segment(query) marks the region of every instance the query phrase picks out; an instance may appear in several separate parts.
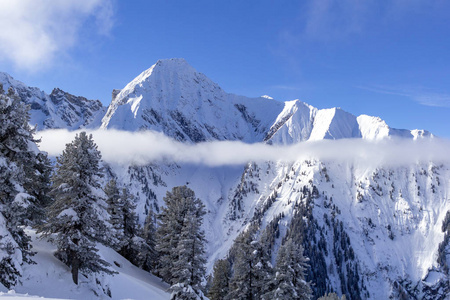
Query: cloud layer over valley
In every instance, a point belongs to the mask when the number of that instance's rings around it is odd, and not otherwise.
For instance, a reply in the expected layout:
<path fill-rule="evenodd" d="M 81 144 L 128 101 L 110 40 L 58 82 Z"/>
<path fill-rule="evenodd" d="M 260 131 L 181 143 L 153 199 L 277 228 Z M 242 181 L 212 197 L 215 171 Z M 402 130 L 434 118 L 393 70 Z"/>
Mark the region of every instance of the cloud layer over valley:
<path fill-rule="evenodd" d="M 405 140 L 397 139 L 378 141 L 370 141 L 358 139 L 332 140 L 305 142 L 287 146 L 269 145 L 261 143 L 249 144 L 236 141 L 217 141 L 194 144 L 181 143 L 156 132 L 130 132 L 111 130 L 87 131 L 92 134 L 105 162 L 124 165 L 133 164 L 141 165 L 160 161 L 216 166 L 245 164 L 250 161 L 260 162 L 265 161 L 293 161 L 311 159 L 318 159 L 322 161 L 332 161 L 346 163 L 355 163 L 373 165 L 401 165 L 432 161 L 436 164 L 450 162 L 450 141 L 442 139 Z M 37 132 L 36 136 L 41 138 L 40 149 L 49 153 L 50 156 L 59 156 L 65 148 L 65 143 L 70 143 L 79 131 L 55 130 Z"/>

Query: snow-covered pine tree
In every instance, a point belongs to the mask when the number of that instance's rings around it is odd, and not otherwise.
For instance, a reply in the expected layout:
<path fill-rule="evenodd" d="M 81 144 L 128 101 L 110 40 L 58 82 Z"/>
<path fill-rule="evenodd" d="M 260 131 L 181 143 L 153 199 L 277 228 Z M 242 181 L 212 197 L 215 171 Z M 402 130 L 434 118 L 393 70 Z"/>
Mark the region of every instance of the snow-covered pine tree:
<path fill-rule="evenodd" d="M 115 179 L 111 179 L 104 187 L 104 191 L 106 196 L 107 210 L 109 214 L 110 218 L 109 222 L 111 223 L 113 230 L 109 235 L 108 245 L 115 250 L 118 251 L 123 247 L 124 234 L 123 229 L 123 222 L 120 192 Z"/>
<path fill-rule="evenodd" d="M 120 197 L 120 202 L 119 206 L 121 210 L 120 212 L 123 231 L 122 248 L 118 251 L 121 255 L 130 260 L 132 260 L 137 254 L 133 246 L 133 238 L 137 237 L 138 229 L 138 219 L 135 212 L 136 205 L 134 203 L 134 197 L 127 188 L 123 188 Z"/>
<path fill-rule="evenodd" d="M 29 108 L 15 94 L 14 90 L 10 88 L 6 96 L 0 83 L 0 206 L 0 283 L 9 288 L 17 283 L 21 272 L 21 265 L 26 262 L 31 262 L 31 250 L 30 239 L 25 233 L 21 226 L 31 224 L 26 220 L 33 220 L 34 216 L 40 215 L 41 208 L 38 201 L 37 195 L 46 196 L 45 180 L 39 181 L 35 179 L 49 174 L 44 170 L 37 167 L 47 156 L 39 151 L 35 143 L 39 142 L 33 138 L 34 130 L 28 125 L 29 117 Z"/>
<path fill-rule="evenodd" d="M 292 299 L 304 300 L 311 299 L 312 293 L 308 283 L 305 280 L 305 273 L 307 266 L 307 260 L 303 255 L 303 249 L 301 245 L 296 245 L 292 239 L 288 239 L 279 249 L 276 262 L 275 273 L 273 280 L 269 283 L 270 291 L 263 296 L 263 299 L 271 300 Z"/>
<path fill-rule="evenodd" d="M 208 297 L 212 300 L 225 300 L 229 292 L 229 283 L 231 275 L 231 268 L 230 263 L 228 259 L 220 259 L 215 262 L 213 269 L 213 277 L 210 289 L 209 288 Z"/>
<path fill-rule="evenodd" d="M 235 239 L 233 247 L 231 250 L 231 254 L 233 259 L 233 272 L 229 287 L 229 293 L 226 299 L 232 300 L 233 299 L 255 299 L 253 291 L 255 277 L 253 273 L 254 264 L 253 266 L 252 254 L 254 250 L 251 243 L 254 239 L 254 231 L 250 228 L 243 232 Z"/>
<path fill-rule="evenodd" d="M 232 269 L 232 275 L 229 287 L 229 293 L 226 299 L 259 299 L 264 291 L 263 286 L 265 281 L 270 278 L 270 274 L 266 273 L 265 274 L 267 263 L 271 264 L 269 259 L 265 262 L 260 259 L 264 256 L 260 253 L 261 246 L 257 238 L 258 225 L 252 224 L 248 229 L 240 234 L 235 240 L 232 248 L 230 251 L 230 256 L 233 262 Z"/>
<path fill-rule="evenodd" d="M 71 268 L 73 282 L 78 285 L 78 275 L 79 271 L 87 273 L 98 272 L 113 273 L 108 267 L 108 263 L 97 254 L 96 241 L 103 241 L 109 230 L 105 214 L 104 201 L 101 197 L 100 188 L 100 179 L 103 175 L 100 168 L 101 154 L 91 136 L 81 131 L 71 143 L 67 144 L 61 156 L 57 158 L 56 172 L 54 173 L 51 193 L 55 201 L 48 209 L 48 222 L 41 226 L 40 231 L 58 246 L 55 256 Z"/>
<path fill-rule="evenodd" d="M 135 212 L 136 206 L 134 202 L 134 197 L 127 188 L 123 188 L 120 197 L 120 202 L 123 232 L 123 234 L 121 242 L 122 246 L 118 252 L 132 263 L 140 268 L 144 269 L 147 268 L 146 264 L 149 263 L 149 256 L 151 256 L 153 251 L 150 247 L 142 236 L 142 229 L 138 222 L 138 218 Z"/>
<path fill-rule="evenodd" d="M 156 258 L 154 239 L 155 232 L 154 228 L 154 224 L 147 224 L 143 231 L 138 224 L 135 210 L 134 197 L 130 194 L 128 188 L 123 188 L 121 192 L 113 178 L 105 186 L 104 191 L 107 197 L 108 211 L 110 215 L 110 222 L 113 228 L 114 232 L 108 241 L 109 245 L 132 263 L 137 266 L 147 271 L 153 270 L 153 266 Z"/>
<path fill-rule="evenodd" d="M 203 215 L 205 214 L 203 203 L 199 210 L 199 208 L 195 207 L 195 203 L 193 201 L 187 210 L 184 220 L 182 230 L 180 234 L 179 241 L 176 250 L 178 257 L 176 261 L 174 261 L 173 276 L 173 280 L 177 283 L 181 283 L 185 286 L 191 286 L 194 291 L 201 291 L 201 286 L 200 285 L 205 275 L 205 266 L 206 260 L 204 257 L 205 252 L 204 250 L 205 238 L 204 233 L 201 228 Z"/>
<path fill-rule="evenodd" d="M 18 219 L 21 224 L 34 224 L 40 221 L 44 215 L 43 206 L 49 202 L 48 194 L 50 181 L 49 177 L 51 170 L 51 165 L 45 153 L 39 151 L 36 144 L 40 141 L 34 138 L 35 129 L 30 127 L 28 123 L 30 119 L 29 107 L 22 102 L 10 86 L 7 95 L 0 94 L 0 153 L 7 159 L 9 163 L 14 163 L 16 167 L 13 178 L 15 184 L 19 184 L 20 188 L 14 187 L 17 193 L 23 193 L 20 198 L 9 202 L 8 208 L 10 212 L 11 217 Z M 2 179 L 8 181 L 9 178 Z"/>
<path fill-rule="evenodd" d="M 264 294 L 268 291 L 268 283 L 272 280 L 273 276 L 273 267 L 271 263 L 271 255 L 269 254 L 270 248 L 265 244 L 263 240 L 259 239 L 258 241 L 253 241 L 252 243 L 255 250 L 253 252 L 254 267 L 255 283 L 255 295 L 257 299 L 261 299 Z"/>
<path fill-rule="evenodd" d="M 204 241 L 204 232 L 200 229 L 205 211 L 204 206 L 200 199 L 196 198 L 194 192 L 185 186 L 173 187 L 171 192 L 168 191 L 164 200 L 166 205 L 158 216 L 159 222 L 157 230 L 157 236 L 156 247 L 159 256 L 158 265 L 158 273 L 164 280 L 172 285 L 172 289 L 175 299 L 190 299 L 189 291 L 193 291 L 197 296 L 201 297 L 202 293 L 199 289 L 200 280 L 204 275 L 204 260 L 203 256 L 205 239 Z"/>
<path fill-rule="evenodd" d="M 172 283 L 173 273 L 172 275 L 173 263 L 178 257 L 173 250 L 177 247 L 182 229 L 183 222 L 185 213 L 184 204 L 187 201 L 183 199 L 196 197 L 195 196 L 192 190 L 178 187 L 174 187 L 172 191 L 168 191 L 163 199 L 165 204 L 157 218 L 158 218 L 158 225 L 156 233 L 156 249 L 158 253 L 157 273 L 162 279 L 168 283 Z"/>
<path fill-rule="evenodd" d="M 156 229 L 155 225 L 156 217 L 151 208 L 150 208 L 144 223 L 144 225 L 141 236 L 143 239 L 146 245 L 141 251 L 140 255 L 142 256 L 143 260 L 142 268 L 147 271 L 154 271 L 157 259 L 158 259 L 156 248 Z"/>
<path fill-rule="evenodd" d="M 240 234 L 236 239 L 230 253 L 233 262 L 232 269 L 232 276 L 229 287 L 230 292 L 226 299 L 261 299 L 263 295 L 267 292 L 268 284 L 273 275 L 273 270 L 269 253 L 270 248 L 257 238 L 257 232 L 259 227 L 257 223 L 252 223 L 248 229 Z"/>

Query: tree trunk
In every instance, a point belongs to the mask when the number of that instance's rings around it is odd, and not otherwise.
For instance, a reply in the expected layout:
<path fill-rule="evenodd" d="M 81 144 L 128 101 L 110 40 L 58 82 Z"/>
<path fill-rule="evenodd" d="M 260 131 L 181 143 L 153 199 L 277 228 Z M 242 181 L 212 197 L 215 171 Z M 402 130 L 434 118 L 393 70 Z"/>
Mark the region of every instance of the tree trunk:
<path fill-rule="evenodd" d="M 71 270 L 73 282 L 78 285 L 78 275 L 80 263 L 79 259 L 76 256 L 72 258 L 72 268 Z"/>

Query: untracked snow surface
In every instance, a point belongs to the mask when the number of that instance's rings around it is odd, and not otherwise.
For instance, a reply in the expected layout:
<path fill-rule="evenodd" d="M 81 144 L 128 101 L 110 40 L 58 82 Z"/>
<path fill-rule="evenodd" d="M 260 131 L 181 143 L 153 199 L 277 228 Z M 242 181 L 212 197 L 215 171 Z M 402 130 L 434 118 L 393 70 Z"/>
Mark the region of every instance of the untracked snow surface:
<path fill-rule="evenodd" d="M 7 298 L 14 299 L 43 297 L 47 299 L 139 299 L 170 299 L 170 293 L 166 292 L 169 286 L 153 275 L 134 266 L 121 256 L 111 249 L 98 244 L 100 256 L 112 265 L 110 268 L 119 273 L 114 275 L 97 276 L 91 275 L 87 277 L 80 274 L 79 285 L 75 285 L 72 280 L 70 269 L 52 255 L 56 249 L 53 245 L 44 240 L 39 239 L 34 230 L 27 229 L 27 232 L 32 238 L 33 251 L 38 253 L 31 258 L 37 263 L 24 266 L 24 274 L 21 279 L 21 283 L 14 287 L 13 291 L 9 291 L 0 285 L 0 299 Z M 110 289 L 111 297 L 107 296 L 104 291 Z M 101 284 L 96 284 L 97 279 Z"/>

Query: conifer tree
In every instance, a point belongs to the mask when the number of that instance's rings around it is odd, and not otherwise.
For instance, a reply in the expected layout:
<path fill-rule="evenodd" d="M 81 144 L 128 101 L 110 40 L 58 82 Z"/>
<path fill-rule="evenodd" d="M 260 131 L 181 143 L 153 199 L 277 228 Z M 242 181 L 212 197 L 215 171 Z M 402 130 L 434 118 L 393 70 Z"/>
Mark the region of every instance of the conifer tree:
<path fill-rule="evenodd" d="M 204 206 L 200 199 L 196 198 L 194 192 L 185 186 L 174 187 L 171 191 L 167 193 L 164 199 L 166 205 L 158 216 L 159 224 L 157 231 L 157 241 L 156 248 L 159 256 L 158 265 L 158 273 L 164 280 L 172 285 L 171 290 L 172 290 L 174 299 L 191 299 L 191 297 L 201 297 L 200 284 L 204 274 L 204 245 L 205 241 L 204 234 L 201 228 L 202 223 L 205 212 Z"/>
<path fill-rule="evenodd" d="M 233 260 L 233 274 L 229 285 L 230 292 L 226 299 L 261 299 L 263 295 L 267 292 L 268 284 L 273 275 L 273 268 L 270 261 L 270 249 L 269 245 L 258 239 L 256 234 L 258 229 L 258 224 L 252 224 L 248 229 L 240 234 L 236 239 L 230 253 Z"/>
<path fill-rule="evenodd" d="M 277 300 L 286 299 L 293 299 L 302 300 L 311 299 L 312 293 L 308 283 L 305 280 L 305 276 L 307 259 L 303 255 L 303 249 L 301 245 L 296 245 L 292 239 L 288 239 L 280 248 L 278 252 L 275 271 L 275 276 L 269 285 L 271 290 L 264 295 L 264 299 L 269 299 Z"/>
<path fill-rule="evenodd" d="M 136 205 L 134 203 L 134 197 L 127 188 L 123 188 L 120 197 L 120 202 L 119 206 L 120 210 L 121 220 L 123 231 L 122 247 L 119 251 L 119 253 L 128 259 L 135 257 L 136 253 L 133 249 L 133 240 L 138 234 L 138 221 L 137 216 L 135 212 Z"/>
<path fill-rule="evenodd" d="M 112 226 L 114 231 L 109 240 L 108 244 L 126 258 L 129 259 L 135 255 L 132 250 L 133 246 L 132 247 L 133 238 L 137 235 L 138 229 L 137 217 L 135 211 L 134 197 L 130 193 L 127 188 L 124 188 L 120 191 L 115 180 L 111 179 L 106 185 L 104 189 L 106 196 L 107 210 L 110 216 L 110 220 L 109 221 Z"/>
<path fill-rule="evenodd" d="M 174 263 L 173 274 L 173 280 L 178 283 L 182 282 L 187 285 L 191 286 L 195 289 L 200 290 L 200 284 L 204 276 L 206 259 L 204 257 L 205 252 L 204 247 L 205 240 L 204 233 L 200 228 L 201 222 L 196 215 L 196 211 L 193 209 L 188 211 L 184 219 L 182 230 L 180 234 L 179 241 L 176 250 L 178 257 Z"/>
<path fill-rule="evenodd" d="M 54 173 L 51 194 L 54 200 L 48 211 L 48 223 L 43 224 L 40 231 L 58 246 L 55 256 L 71 268 L 73 282 L 78 285 L 78 275 L 79 271 L 87 273 L 98 272 L 113 273 L 108 268 L 109 264 L 98 256 L 95 244 L 98 240 L 104 242 L 104 238 L 109 230 L 107 223 L 107 214 L 105 217 L 104 200 L 98 196 L 100 188 L 100 178 L 102 174 L 100 165 L 101 155 L 91 136 L 81 131 L 71 143 L 67 144 L 61 156 L 57 158 L 56 172 Z"/>
<path fill-rule="evenodd" d="M 229 292 L 229 283 L 231 275 L 231 267 L 228 259 L 220 259 L 215 262 L 213 270 L 213 277 L 211 286 L 208 293 L 208 297 L 212 300 L 225 300 Z"/>
<path fill-rule="evenodd" d="M 118 251 L 122 248 L 123 244 L 124 235 L 123 230 L 123 222 L 121 202 L 121 198 L 120 193 L 116 180 L 112 179 L 104 186 L 104 191 L 106 196 L 107 210 L 109 214 L 110 218 L 109 222 L 111 223 L 113 231 L 109 235 L 108 245 L 114 249 L 114 250 Z"/>
<path fill-rule="evenodd" d="M 40 170 L 36 168 L 39 163 L 39 157 L 44 158 L 44 154 L 39 152 L 35 143 L 39 142 L 33 138 L 34 130 L 28 125 L 29 117 L 29 108 L 18 98 L 13 89 L 9 87 L 8 94 L 4 94 L 3 86 L 0 85 L 0 203 L 0 229 L 2 233 L 0 237 L 0 283 L 9 288 L 18 282 L 18 277 L 22 274 L 20 265 L 26 262 L 30 263 L 32 254 L 31 250 L 30 239 L 25 233 L 21 226 L 31 224 L 26 220 L 31 220 L 33 216 L 37 216 L 40 208 L 36 196 L 41 195 L 45 196 L 46 190 L 38 183 L 31 185 L 35 179 L 32 175 L 41 176 Z"/>
<path fill-rule="evenodd" d="M 29 106 L 25 105 L 10 86 L 7 95 L 0 94 L 0 155 L 8 160 L 11 165 L 12 162 L 15 166 L 8 169 L 15 169 L 13 177 L 5 180 L 12 179 L 20 188 L 15 187 L 11 188 L 18 193 L 22 193 L 20 200 L 14 201 L 9 201 L 8 208 L 12 217 L 18 219 L 22 225 L 31 225 L 38 222 L 43 216 L 43 205 L 48 204 L 49 178 L 51 167 L 50 162 L 45 153 L 39 151 L 36 144 L 40 141 L 34 138 L 35 128 L 31 128 L 28 123 L 30 119 Z"/>
<path fill-rule="evenodd" d="M 157 259 L 158 259 L 156 248 L 156 238 L 155 215 L 150 207 L 147 216 L 145 220 L 144 225 L 141 236 L 145 243 L 146 247 L 142 247 L 140 255 L 142 256 L 143 260 L 142 268 L 147 271 L 154 271 Z"/>
<path fill-rule="evenodd" d="M 243 232 L 237 237 L 231 250 L 231 254 L 233 258 L 233 275 L 230 282 L 230 292 L 227 299 L 255 299 L 255 275 L 254 270 L 255 266 L 255 262 L 253 258 L 253 254 L 255 250 L 253 242 L 254 241 L 256 228 L 252 227 Z"/>
<path fill-rule="evenodd" d="M 134 197 L 130 193 L 128 189 L 124 188 L 120 191 L 115 180 L 111 179 L 104 188 L 105 193 L 107 197 L 108 211 L 110 215 L 110 222 L 114 230 L 114 232 L 108 242 L 110 246 L 135 265 L 147 271 L 153 271 L 157 256 L 155 248 L 155 236 L 154 213 L 150 210 L 145 222 L 143 230 L 138 224 L 135 210 Z"/>

